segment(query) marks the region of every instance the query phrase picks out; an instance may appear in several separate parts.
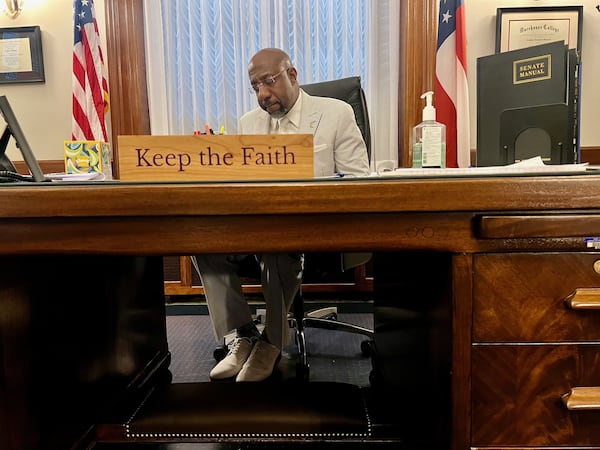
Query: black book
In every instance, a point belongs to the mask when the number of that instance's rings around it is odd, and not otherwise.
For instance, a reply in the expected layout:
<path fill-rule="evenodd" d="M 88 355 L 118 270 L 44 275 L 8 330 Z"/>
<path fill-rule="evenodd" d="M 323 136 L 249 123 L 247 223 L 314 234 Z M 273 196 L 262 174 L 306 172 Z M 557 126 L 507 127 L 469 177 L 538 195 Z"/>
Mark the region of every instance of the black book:
<path fill-rule="evenodd" d="M 540 155 L 546 164 L 574 163 L 578 159 L 577 140 L 577 72 L 579 64 L 576 51 L 570 49 L 561 41 L 482 57 L 477 59 L 477 166 L 503 165 Z"/>

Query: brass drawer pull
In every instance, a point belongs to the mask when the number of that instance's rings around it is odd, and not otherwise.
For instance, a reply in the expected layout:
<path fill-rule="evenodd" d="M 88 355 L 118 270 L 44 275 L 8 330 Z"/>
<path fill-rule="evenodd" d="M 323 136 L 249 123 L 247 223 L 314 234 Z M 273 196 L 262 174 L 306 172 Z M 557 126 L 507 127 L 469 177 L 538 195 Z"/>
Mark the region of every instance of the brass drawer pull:
<path fill-rule="evenodd" d="M 567 296 L 564 301 L 566 306 L 571 309 L 577 310 L 600 309 L 600 288 L 577 288 L 575 291 Z"/>
<path fill-rule="evenodd" d="M 575 387 L 561 396 L 561 400 L 568 410 L 600 410 L 600 387 Z"/>

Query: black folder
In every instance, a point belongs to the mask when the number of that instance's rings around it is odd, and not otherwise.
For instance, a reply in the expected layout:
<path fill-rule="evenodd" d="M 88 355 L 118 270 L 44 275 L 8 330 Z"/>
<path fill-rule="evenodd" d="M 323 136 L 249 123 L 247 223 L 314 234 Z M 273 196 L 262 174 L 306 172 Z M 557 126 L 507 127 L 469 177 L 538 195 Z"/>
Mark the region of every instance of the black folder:
<path fill-rule="evenodd" d="M 548 164 L 574 163 L 578 160 L 577 79 L 576 72 L 579 66 L 576 51 L 570 49 L 561 41 L 482 57 L 477 59 L 477 166 L 505 165 L 534 156 L 540 156 Z"/>

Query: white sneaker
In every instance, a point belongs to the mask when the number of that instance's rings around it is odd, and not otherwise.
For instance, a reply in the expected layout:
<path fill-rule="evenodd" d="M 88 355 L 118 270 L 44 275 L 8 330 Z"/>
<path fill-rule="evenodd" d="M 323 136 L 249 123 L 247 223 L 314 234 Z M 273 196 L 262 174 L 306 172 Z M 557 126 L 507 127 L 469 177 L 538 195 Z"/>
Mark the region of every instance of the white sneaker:
<path fill-rule="evenodd" d="M 279 360 L 281 355 L 281 350 L 275 346 L 263 340 L 258 340 L 248 358 L 236 378 L 236 382 L 257 381 L 263 381 L 271 375 L 275 366 Z"/>
<path fill-rule="evenodd" d="M 209 373 L 209 378 L 217 380 L 230 378 L 235 376 L 239 373 L 250 354 L 255 342 L 248 338 L 236 337 L 230 345 L 228 353 Z"/>

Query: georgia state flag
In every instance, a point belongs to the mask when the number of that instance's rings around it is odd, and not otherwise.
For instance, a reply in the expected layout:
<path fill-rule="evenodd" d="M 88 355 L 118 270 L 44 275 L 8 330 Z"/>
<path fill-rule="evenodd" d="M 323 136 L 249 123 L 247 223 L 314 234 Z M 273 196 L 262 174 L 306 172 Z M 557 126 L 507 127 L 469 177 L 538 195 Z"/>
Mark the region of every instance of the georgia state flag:
<path fill-rule="evenodd" d="M 462 0 L 440 0 L 436 62 L 436 73 L 434 102 L 436 107 L 437 121 L 446 125 L 446 167 L 468 167 L 470 163 L 470 130 L 468 89 L 466 63 L 467 61 L 465 27 L 465 8 Z"/>

